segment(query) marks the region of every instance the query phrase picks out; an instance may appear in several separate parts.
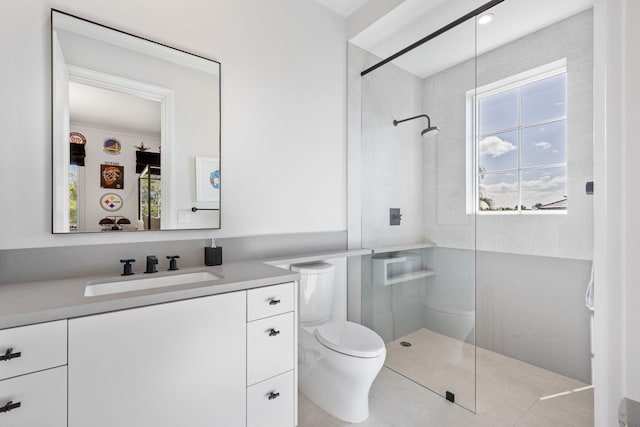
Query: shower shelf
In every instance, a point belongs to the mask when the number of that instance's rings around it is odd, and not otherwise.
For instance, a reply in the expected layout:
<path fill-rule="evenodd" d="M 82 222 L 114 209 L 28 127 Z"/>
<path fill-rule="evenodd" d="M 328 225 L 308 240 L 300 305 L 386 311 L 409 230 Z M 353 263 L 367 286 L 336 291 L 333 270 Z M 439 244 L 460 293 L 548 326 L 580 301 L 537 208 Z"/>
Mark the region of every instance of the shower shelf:
<path fill-rule="evenodd" d="M 421 249 L 433 248 L 437 246 L 435 242 L 423 242 L 425 243 L 409 244 L 401 245 L 387 246 L 369 249 L 375 254 L 380 254 L 393 252 L 406 251 Z"/>
<path fill-rule="evenodd" d="M 373 264 L 372 277 L 374 284 L 386 286 L 402 283 L 432 276 L 436 274 L 434 270 L 426 268 L 414 268 L 417 262 L 419 265 L 419 258 L 416 262 L 417 257 L 407 256 L 393 256 L 389 257 L 373 258 Z"/>

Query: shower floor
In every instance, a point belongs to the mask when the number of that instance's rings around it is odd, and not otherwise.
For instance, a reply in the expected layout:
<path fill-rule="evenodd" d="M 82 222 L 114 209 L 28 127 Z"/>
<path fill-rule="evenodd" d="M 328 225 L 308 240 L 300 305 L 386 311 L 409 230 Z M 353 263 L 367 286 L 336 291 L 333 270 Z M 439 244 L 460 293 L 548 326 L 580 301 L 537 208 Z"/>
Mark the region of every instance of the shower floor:
<path fill-rule="evenodd" d="M 359 427 L 390 427 L 394 426 L 417 427 L 436 425 L 450 427 L 593 427 L 593 388 L 584 383 L 497 353 L 469 345 L 426 329 L 421 329 L 387 344 L 387 359 L 370 392 L 370 418 Z M 300 394 L 299 427 L 339 427 L 351 425 L 334 419 Z M 454 391 L 456 403 L 477 410 L 475 414 L 457 405 L 453 405 L 425 387 L 443 395 L 446 390 Z M 411 342 L 411 347 L 400 346 L 401 341 Z M 477 359 L 474 370 L 473 355 L 475 351 Z M 473 398 L 477 388 L 477 401 Z M 474 385 L 474 374 L 477 380 Z"/>
<path fill-rule="evenodd" d="M 475 410 L 475 354 L 476 350 L 474 346 L 427 329 L 422 328 L 387 344 L 387 354 L 385 363 L 387 367 L 443 396 L 450 390 L 454 394 L 456 403 L 468 409 Z M 403 341 L 411 343 L 410 347 L 402 346 Z"/>

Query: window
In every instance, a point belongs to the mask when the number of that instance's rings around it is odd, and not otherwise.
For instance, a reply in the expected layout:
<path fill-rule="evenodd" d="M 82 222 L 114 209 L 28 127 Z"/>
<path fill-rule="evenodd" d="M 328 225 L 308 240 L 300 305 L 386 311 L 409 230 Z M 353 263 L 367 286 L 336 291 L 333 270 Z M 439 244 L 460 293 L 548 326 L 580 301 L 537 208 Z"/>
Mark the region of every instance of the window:
<path fill-rule="evenodd" d="M 71 231 L 77 231 L 78 221 L 78 166 L 75 164 L 71 164 L 69 171 L 69 225 Z"/>
<path fill-rule="evenodd" d="M 477 89 L 475 95 L 467 96 L 475 107 L 477 127 L 472 139 L 473 179 L 473 211 L 483 213 L 567 213 L 567 77 L 566 68 L 563 60 L 561 66 L 556 63 Z"/>

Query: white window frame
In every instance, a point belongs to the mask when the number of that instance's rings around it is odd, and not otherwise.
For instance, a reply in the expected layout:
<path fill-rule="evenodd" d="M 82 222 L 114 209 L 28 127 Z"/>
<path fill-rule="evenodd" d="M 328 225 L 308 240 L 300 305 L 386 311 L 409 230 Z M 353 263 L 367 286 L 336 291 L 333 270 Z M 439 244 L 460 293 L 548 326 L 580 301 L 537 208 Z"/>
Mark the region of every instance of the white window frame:
<path fill-rule="evenodd" d="M 466 92 L 466 166 L 466 210 L 467 214 L 492 215 L 566 215 L 569 210 L 547 210 L 525 211 L 521 210 L 519 202 L 518 210 L 508 211 L 484 211 L 479 209 L 479 203 L 478 192 L 479 188 L 478 177 L 479 162 L 478 103 L 480 99 L 551 77 L 567 73 L 566 58 L 558 60 L 494 82 L 473 89 Z M 518 193 L 521 198 L 520 177 L 520 164 L 518 164 Z M 555 165 L 546 165 L 543 167 L 566 167 L 567 163 Z M 518 150 L 522 149 L 519 145 Z"/>

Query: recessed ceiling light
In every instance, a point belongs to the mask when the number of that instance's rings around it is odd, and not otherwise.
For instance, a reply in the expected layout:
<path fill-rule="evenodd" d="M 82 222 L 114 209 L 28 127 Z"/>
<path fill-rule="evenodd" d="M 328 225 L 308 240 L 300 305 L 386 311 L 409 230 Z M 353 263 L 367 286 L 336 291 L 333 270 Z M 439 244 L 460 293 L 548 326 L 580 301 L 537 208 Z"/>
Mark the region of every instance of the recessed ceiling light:
<path fill-rule="evenodd" d="M 485 25 L 490 23 L 493 19 L 495 15 L 492 13 L 486 13 L 478 17 L 478 23 L 481 25 Z"/>

